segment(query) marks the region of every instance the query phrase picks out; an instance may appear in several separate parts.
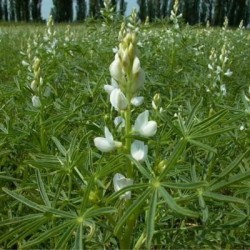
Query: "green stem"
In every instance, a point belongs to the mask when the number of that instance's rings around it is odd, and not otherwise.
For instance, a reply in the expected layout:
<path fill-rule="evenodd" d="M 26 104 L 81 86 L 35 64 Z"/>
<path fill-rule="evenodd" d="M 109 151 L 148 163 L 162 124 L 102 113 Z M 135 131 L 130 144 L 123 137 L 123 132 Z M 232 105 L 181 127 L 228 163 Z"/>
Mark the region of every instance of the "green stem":
<path fill-rule="evenodd" d="M 131 108 L 129 103 L 128 108 L 125 112 L 125 125 L 126 123 L 125 130 L 125 143 L 126 153 L 129 154 L 130 154 L 131 146 L 131 139 L 130 135 L 131 131 Z M 132 179 L 133 175 L 132 165 L 130 161 L 128 161 L 128 165 L 126 166 L 127 170 L 127 177 Z"/>

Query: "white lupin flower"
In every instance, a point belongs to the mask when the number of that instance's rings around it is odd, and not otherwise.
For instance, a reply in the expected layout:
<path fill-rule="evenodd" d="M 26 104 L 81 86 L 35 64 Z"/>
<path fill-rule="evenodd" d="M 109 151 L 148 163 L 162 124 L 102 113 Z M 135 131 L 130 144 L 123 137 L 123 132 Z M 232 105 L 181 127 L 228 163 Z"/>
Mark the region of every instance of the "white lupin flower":
<path fill-rule="evenodd" d="M 136 132 L 143 136 L 148 137 L 155 135 L 155 134 L 157 130 L 157 123 L 154 121 L 148 121 L 149 113 L 149 111 L 147 110 L 145 111 L 139 115 L 138 116 L 135 122 L 135 124 L 133 128 L 135 132 Z"/>
<path fill-rule="evenodd" d="M 117 110 L 126 110 L 127 106 L 128 106 L 128 102 L 125 96 L 122 91 L 118 88 L 116 88 L 111 92 L 110 97 L 110 101 L 113 107 Z"/>
<path fill-rule="evenodd" d="M 141 69 L 140 65 L 140 61 L 138 57 L 135 57 L 133 62 L 132 71 L 133 74 L 137 74 L 140 70 Z"/>
<path fill-rule="evenodd" d="M 132 180 L 128 178 L 127 178 L 121 174 L 120 173 L 116 173 L 113 178 L 113 183 L 115 192 L 117 192 L 123 188 L 124 188 L 130 185 L 133 185 L 133 180 Z M 131 191 L 128 191 L 126 192 L 120 196 L 120 199 L 124 199 L 127 200 L 131 199 Z"/>
<path fill-rule="evenodd" d="M 225 76 L 230 77 L 231 77 L 233 73 L 229 68 L 224 74 Z"/>
<path fill-rule="evenodd" d="M 131 100 L 131 104 L 136 107 L 139 107 L 144 101 L 144 97 L 140 96 L 138 97 L 133 97 Z"/>
<path fill-rule="evenodd" d="M 131 85 L 131 90 L 132 94 L 136 94 L 138 90 L 139 91 L 142 87 L 143 88 L 145 80 L 145 73 L 143 69 L 140 69 L 138 73 L 139 74 L 135 74 L 134 77 L 133 81 L 134 80 L 132 87 Z"/>
<path fill-rule="evenodd" d="M 41 102 L 39 96 L 34 96 L 36 95 L 32 96 L 32 102 L 33 106 L 37 108 L 41 107 Z"/>
<path fill-rule="evenodd" d="M 100 151 L 105 152 L 109 152 L 113 151 L 116 147 L 120 147 L 121 146 L 121 142 L 114 141 L 113 137 L 111 133 L 107 127 L 105 127 L 104 134 L 105 132 L 105 137 L 97 137 L 94 139 L 94 143 L 95 145 Z"/>
<path fill-rule="evenodd" d="M 136 140 L 132 143 L 131 148 L 131 154 L 134 159 L 140 162 L 145 161 L 145 160 L 147 156 L 148 150 L 148 146 L 144 144 L 144 142 L 137 140 Z"/>
<path fill-rule="evenodd" d="M 121 81 L 122 77 L 123 77 L 121 61 L 120 61 L 118 53 L 115 56 L 115 60 L 111 63 L 109 68 L 111 77 L 116 81 L 118 82 Z"/>
<path fill-rule="evenodd" d="M 111 92 L 115 89 L 120 87 L 119 86 L 117 82 L 112 78 L 111 79 L 111 85 L 104 85 L 104 89 L 110 96 Z"/>

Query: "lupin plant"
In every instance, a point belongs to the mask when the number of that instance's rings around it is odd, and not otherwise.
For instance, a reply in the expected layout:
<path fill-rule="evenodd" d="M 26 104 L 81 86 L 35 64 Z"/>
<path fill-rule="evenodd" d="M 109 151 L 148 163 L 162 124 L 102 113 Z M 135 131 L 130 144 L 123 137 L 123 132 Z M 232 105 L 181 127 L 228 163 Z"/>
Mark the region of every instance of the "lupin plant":
<path fill-rule="evenodd" d="M 146 160 L 148 148 L 142 140 L 132 140 L 133 136 L 138 135 L 147 138 L 156 134 L 157 128 L 157 123 L 154 121 L 149 121 L 149 111 L 146 110 L 137 116 L 133 126 L 132 117 L 136 111 L 134 110 L 143 104 L 144 97 L 139 95 L 143 88 L 145 80 L 145 75 L 144 71 L 141 67 L 140 61 L 138 57 L 136 33 L 126 28 L 125 24 L 123 22 L 119 35 L 120 42 L 118 51 L 116 52 L 114 60 L 109 67 L 111 78 L 111 84 L 103 87 L 108 94 L 111 105 L 118 115 L 113 121 L 119 126 L 120 137 L 118 141 L 114 140 L 112 135 L 107 127 L 105 127 L 105 137 L 98 137 L 94 139 L 95 146 L 102 152 L 111 152 L 117 148 L 121 149 L 119 151 L 131 155 L 134 159 L 141 162 Z M 130 178 L 134 177 L 133 169 L 131 162 L 126 166 L 127 170 L 126 176 Z"/>
<path fill-rule="evenodd" d="M 212 95 L 219 96 L 225 96 L 227 92 L 226 90 L 226 86 L 224 82 L 225 75 L 227 77 L 231 77 L 232 73 L 233 73 L 227 66 L 229 58 L 228 57 L 230 51 L 227 49 L 225 45 L 224 44 L 221 50 L 221 53 L 218 58 L 217 54 L 215 49 L 213 48 L 209 57 L 210 61 L 211 62 L 207 65 L 211 73 L 208 74 L 208 76 L 211 80 L 212 81 L 210 86 L 206 86 L 206 88 L 207 92 L 211 92 Z"/>

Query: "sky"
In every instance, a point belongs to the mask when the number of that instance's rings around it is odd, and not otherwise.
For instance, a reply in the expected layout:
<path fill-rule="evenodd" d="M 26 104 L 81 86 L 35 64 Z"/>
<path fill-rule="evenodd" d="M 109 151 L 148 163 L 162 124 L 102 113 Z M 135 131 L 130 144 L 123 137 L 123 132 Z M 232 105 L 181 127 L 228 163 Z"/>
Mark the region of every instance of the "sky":
<path fill-rule="evenodd" d="M 47 20 L 50 14 L 51 10 L 51 9 L 53 6 L 52 0 L 43 0 L 42 3 L 42 18 L 46 19 Z M 127 6 L 126 15 L 129 15 L 131 12 L 133 8 L 138 8 L 138 6 L 136 2 L 136 0 L 127 0 L 126 3 L 127 1 Z M 74 6 L 74 10 L 75 12 L 75 8 Z"/>

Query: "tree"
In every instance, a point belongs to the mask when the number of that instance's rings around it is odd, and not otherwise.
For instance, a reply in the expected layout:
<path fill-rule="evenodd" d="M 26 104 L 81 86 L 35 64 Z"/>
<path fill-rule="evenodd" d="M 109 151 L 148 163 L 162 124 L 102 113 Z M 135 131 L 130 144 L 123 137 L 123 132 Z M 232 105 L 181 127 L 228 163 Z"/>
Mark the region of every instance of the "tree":
<path fill-rule="evenodd" d="M 139 11 L 138 15 L 141 21 L 144 22 L 146 20 L 147 14 L 147 8 L 146 1 L 144 0 L 137 0 L 137 3 L 139 7 Z"/>
<path fill-rule="evenodd" d="M 100 2 L 97 0 L 89 0 L 89 15 L 94 18 L 96 18 L 100 16 Z"/>
<path fill-rule="evenodd" d="M 0 0 L 0 20 L 4 19 L 3 18 L 3 13 L 2 0 Z"/>
<path fill-rule="evenodd" d="M 69 22 L 73 20 L 73 4 L 72 0 L 53 0 L 53 5 L 54 5 L 52 10 L 52 14 L 55 21 L 56 22 Z"/>
<path fill-rule="evenodd" d="M 10 0 L 9 3 L 9 20 L 11 21 L 15 21 L 16 19 L 15 4 L 14 0 Z M 5 0 L 6 4 L 6 11 L 8 17 L 8 9 L 7 0 Z"/>
<path fill-rule="evenodd" d="M 41 8 L 42 0 L 32 0 L 31 3 L 31 12 L 32 20 L 35 21 L 40 21 L 42 20 L 41 15 Z"/>
<path fill-rule="evenodd" d="M 85 19 L 86 15 L 86 4 L 85 0 L 77 0 L 76 9 L 76 20 L 79 21 L 83 21 Z"/>
<path fill-rule="evenodd" d="M 9 19 L 8 11 L 8 7 L 7 0 L 4 0 L 3 7 L 3 17 L 5 21 L 8 21 Z"/>
<path fill-rule="evenodd" d="M 126 10 L 127 6 L 127 2 L 123 1 L 125 0 L 120 0 L 119 3 L 119 11 L 120 15 L 125 15 Z"/>

